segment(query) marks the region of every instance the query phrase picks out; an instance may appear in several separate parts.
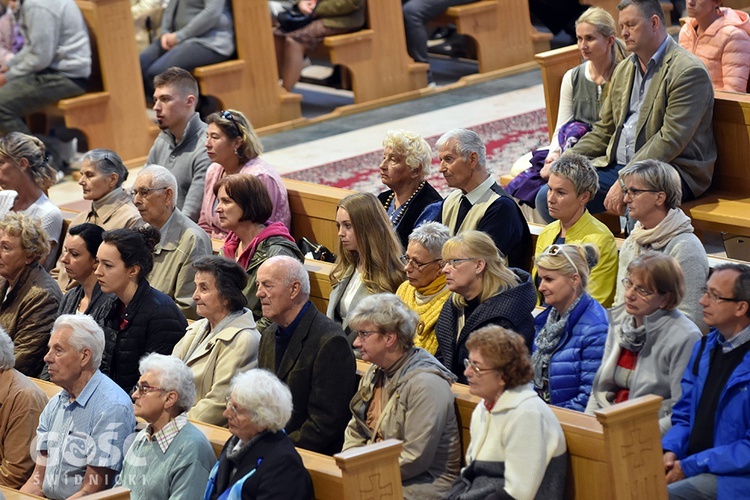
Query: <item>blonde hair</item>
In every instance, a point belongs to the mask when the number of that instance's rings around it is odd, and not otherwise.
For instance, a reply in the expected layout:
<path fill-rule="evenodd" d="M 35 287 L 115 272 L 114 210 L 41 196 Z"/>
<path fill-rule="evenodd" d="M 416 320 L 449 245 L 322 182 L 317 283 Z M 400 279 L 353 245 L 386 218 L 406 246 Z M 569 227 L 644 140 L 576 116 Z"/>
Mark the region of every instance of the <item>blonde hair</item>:
<path fill-rule="evenodd" d="M 587 243 L 585 244 L 570 244 L 556 245 L 559 249 L 557 254 L 549 254 L 546 250 L 538 255 L 535 260 L 536 267 L 551 271 L 557 272 L 567 277 L 571 277 L 576 274 L 580 275 L 581 283 L 581 291 L 586 289 L 589 281 L 590 273 L 590 268 L 594 267 L 598 262 L 600 254 L 598 247 L 593 244 Z"/>
<path fill-rule="evenodd" d="M 617 33 L 617 23 L 610 13 L 600 7 L 590 7 L 579 16 L 575 23 L 576 26 L 581 23 L 589 24 L 595 28 L 597 32 L 607 38 L 614 35 L 615 39 L 611 50 L 612 62 L 612 68 L 627 56 L 627 51 L 623 43 L 616 37 Z"/>
<path fill-rule="evenodd" d="M 47 256 L 51 247 L 50 241 L 39 220 L 28 216 L 19 212 L 8 212 L 0 221 L 0 232 L 3 232 L 10 236 L 20 238 L 23 251 L 27 258 L 31 258 L 37 263 Z"/>
<path fill-rule="evenodd" d="M 332 285 L 336 285 L 346 277 L 352 274 L 357 267 L 362 268 L 362 280 L 370 294 L 385 292 L 395 293 L 398 287 L 406 278 L 400 258 L 403 250 L 385 210 L 376 197 L 370 193 L 354 193 L 342 199 L 336 208 L 343 208 L 348 213 L 357 242 L 358 251 L 349 251 L 344 248 L 339 239 L 338 254 L 335 265 L 330 274 Z"/>
<path fill-rule="evenodd" d="M 404 161 L 412 171 L 417 170 L 421 165 L 422 169 L 420 179 L 424 179 L 430 172 L 432 159 L 432 150 L 428 143 L 424 140 L 420 134 L 414 132 L 399 129 L 386 131 L 386 136 L 382 144 L 384 148 L 390 147 L 394 154 L 404 157 Z"/>
<path fill-rule="evenodd" d="M 463 257 L 482 260 L 485 262 L 485 268 L 481 275 L 482 283 L 482 289 L 479 296 L 480 303 L 519 284 L 519 280 L 515 273 L 509 268 L 491 238 L 485 232 L 473 230 L 463 232 L 449 239 L 442 248 L 442 259 L 458 258 Z M 454 304 L 458 307 L 465 307 L 467 303 L 465 298 L 459 294 L 453 293 L 452 298 Z"/>
<path fill-rule="evenodd" d="M 0 155 L 11 160 L 15 163 L 20 166 L 21 159 L 27 159 L 29 166 L 28 171 L 37 187 L 44 191 L 48 190 L 56 181 L 56 170 L 50 165 L 46 149 L 42 141 L 36 137 L 18 132 L 11 132 L 0 139 Z"/>

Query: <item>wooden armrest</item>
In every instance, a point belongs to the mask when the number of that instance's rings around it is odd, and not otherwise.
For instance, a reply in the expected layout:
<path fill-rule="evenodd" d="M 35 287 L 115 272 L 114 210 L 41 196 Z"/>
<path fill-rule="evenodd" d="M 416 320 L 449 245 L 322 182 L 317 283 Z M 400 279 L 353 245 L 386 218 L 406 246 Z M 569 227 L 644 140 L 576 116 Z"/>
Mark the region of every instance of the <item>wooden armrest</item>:
<path fill-rule="evenodd" d="M 210 65 L 198 67 L 193 70 L 194 77 L 203 78 L 215 76 L 219 76 L 230 73 L 238 72 L 243 70 L 245 66 L 245 61 L 241 59 L 232 60 Z"/>
<path fill-rule="evenodd" d="M 334 48 L 352 43 L 358 43 L 367 40 L 373 40 L 375 35 L 373 29 L 364 29 L 356 32 L 345 34 L 325 37 L 324 41 L 324 45 L 329 48 Z"/>
<path fill-rule="evenodd" d="M 105 91 L 103 92 L 96 92 L 83 94 L 83 95 L 65 99 L 58 101 L 57 106 L 60 109 L 66 111 L 81 108 L 106 105 L 110 98 L 110 93 Z"/>
<path fill-rule="evenodd" d="M 493 0 L 486 0 L 464 5 L 450 7 L 444 12 L 450 17 L 459 17 L 462 15 L 474 15 L 482 13 L 491 13 L 496 11 L 499 7 L 498 2 Z"/>

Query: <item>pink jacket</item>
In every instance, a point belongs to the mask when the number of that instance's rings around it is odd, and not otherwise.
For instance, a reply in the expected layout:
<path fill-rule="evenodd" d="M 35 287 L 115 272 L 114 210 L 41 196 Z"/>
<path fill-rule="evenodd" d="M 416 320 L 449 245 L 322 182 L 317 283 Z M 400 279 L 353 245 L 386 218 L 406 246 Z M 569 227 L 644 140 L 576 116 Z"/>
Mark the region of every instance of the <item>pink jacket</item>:
<path fill-rule="evenodd" d="M 708 68 L 715 89 L 738 92 L 747 92 L 748 78 L 750 71 L 750 16 L 746 12 L 723 7 L 719 9 L 722 15 L 701 35 L 697 35 L 697 21 L 690 17 L 679 33 L 679 44 L 684 48 L 699 57 Z"/>

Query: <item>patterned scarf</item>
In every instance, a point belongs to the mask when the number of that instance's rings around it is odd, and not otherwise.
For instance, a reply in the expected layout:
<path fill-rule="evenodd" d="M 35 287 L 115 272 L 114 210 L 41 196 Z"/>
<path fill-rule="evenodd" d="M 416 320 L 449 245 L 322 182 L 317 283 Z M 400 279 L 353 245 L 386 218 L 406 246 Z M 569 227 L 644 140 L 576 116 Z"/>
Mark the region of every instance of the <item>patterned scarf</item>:
<path fill-rule="evenodd" d="M 581 299 L 582 295 L 579 295 L 562 315 L 552 306 L 545 324 L 535 338 L 535 348 L 532 358 L 532 362 L 534 373 L 534 387 L 541 398 L 550 404 L 549 371 L 549 364 L 552 356 L 558 346 L 566 331 L 566 324 L 571 313 L 576 307 Z"/>
<path fill-rule="evenodd" d="M 640 352 L 644 345 L 646 340 L 646 332 L 645 325 L 638 327 L 635 326 L 635 317 L 627 315 L 622 325 L 615 327 L 616 339 L 619 345 L 623 348 L 636 353 Z"/>

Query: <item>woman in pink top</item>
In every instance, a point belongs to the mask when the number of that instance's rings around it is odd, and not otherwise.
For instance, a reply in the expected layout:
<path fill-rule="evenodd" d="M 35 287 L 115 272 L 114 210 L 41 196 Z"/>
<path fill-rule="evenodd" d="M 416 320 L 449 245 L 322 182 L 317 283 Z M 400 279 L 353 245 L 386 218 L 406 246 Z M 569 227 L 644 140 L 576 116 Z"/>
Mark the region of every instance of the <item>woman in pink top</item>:
<path fill-rule="evenodd" d="M 744 11 L 721 7 L 722 0 L 687 0 L 686 6 L 689 18 L 679 33 L 679 45 L 699 57 L 708 68 L 714 88 L 720 90 L 744 93 L 748 88 L 748 78 L 750 71 L 750 16 Z"/>
<path fill-rule="evenodd" d="M 209 115 L 206 120 L 208 124 L 206 146 L 208 156 L 213 162 L 208 169 L 205 180 L 204 195 L 199 221 L 199 225 L 214 239 L 225 239 L 227 231 L 221 227 L 216 209 L 218 203 L 213 186 L 223 177 L 239 173 L 251 174 L 257 177 L 267 189 L 273 205 L 273 210 L 268 222 L 281 222 L 289 229 L 291 222 L 291 215 L 286 188 L 279 174 L 267 163 L 258 157 L 263 151 L 261 142 L 248 120 L 241 112 L 234 110 L 226 110 Z"/>

